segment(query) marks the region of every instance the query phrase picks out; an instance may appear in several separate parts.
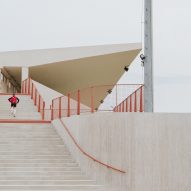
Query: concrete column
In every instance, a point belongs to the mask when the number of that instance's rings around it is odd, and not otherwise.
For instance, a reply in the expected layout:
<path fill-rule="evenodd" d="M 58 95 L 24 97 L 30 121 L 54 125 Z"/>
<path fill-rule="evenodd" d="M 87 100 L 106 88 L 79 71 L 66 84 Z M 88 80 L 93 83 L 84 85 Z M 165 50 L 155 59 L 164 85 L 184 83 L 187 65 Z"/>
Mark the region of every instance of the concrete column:
<path fill-rule="evenodd" d="M 22 82 L 22 81 L 26 80 L 29 76 L 29 68 L 27 67 L 22 67 L 21 80 L 21 84 Z"/>

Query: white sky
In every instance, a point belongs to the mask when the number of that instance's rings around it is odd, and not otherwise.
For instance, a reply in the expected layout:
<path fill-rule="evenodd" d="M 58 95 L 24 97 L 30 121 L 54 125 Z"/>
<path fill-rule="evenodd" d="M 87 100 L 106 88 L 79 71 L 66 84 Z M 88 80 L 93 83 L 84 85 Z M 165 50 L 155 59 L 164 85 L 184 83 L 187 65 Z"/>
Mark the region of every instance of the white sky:
<path fill-rule="evenodd" d="M 143 0 L 50 0 L 0 0 L 0 51 L 20 50 L 31 49 L 51 48 L 103 44 L 141 42 L 141 35 L 142 29 L 141 25 L 142 17 Z M 191 112 L 191 61 L 190 57 L 191 31 L 191 2 L 188 0 L 153 0 L 153 24 L 154 46 L 154 67 L 155 111 L 166 112 Z M 129 82 L 140 83 L 143 79 L 143 71 L 138 57 L 134 62 L 129 72 L 122 78 L 121 82 Z"/>

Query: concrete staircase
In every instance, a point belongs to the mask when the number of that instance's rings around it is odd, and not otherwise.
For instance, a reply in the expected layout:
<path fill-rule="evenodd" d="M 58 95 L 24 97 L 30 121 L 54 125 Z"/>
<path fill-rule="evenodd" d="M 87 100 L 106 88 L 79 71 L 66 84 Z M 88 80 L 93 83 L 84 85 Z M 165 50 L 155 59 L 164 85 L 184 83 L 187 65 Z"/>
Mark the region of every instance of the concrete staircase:
<path fill-rule="evenodd" d="M 77 163 L 75 162 L 62 140 L 51 125 L 52 124 L 12 123 L 0 123 L 0 191 L 6 191 L 10 190 L 15 191 L 40 191 L 44 190 L 49 191 L 60 190 L 82 191 L 86 190 L 90 191 L 97 190 L 102 190 L 103 186 L 97 185 L 95 181 L 87 177 L 81 170 Z M 13 117 L 10 113 L 10 104 L 7 99 L 12 95 L 0 95 L 0 119 L 19 121 L 22 120 L 41 120 L 41 116 L 30 97 L 31 96 L 23 95 L 17 96 L 20 100 L 19 105 L 18 103 L 16 117 Z"/>
<path fill-rule="evenodd" d="M 95 181 L 90 179 L 83 173 L 78 165 L 74 160 L 63 142 L 54 129 L 50 124 L 9 124 L 1 123 L 0 126 L 0 191 L 9 191 L 7 190 L 19 191 L 26 190 L 34 191 L 47 190 L 45 191 L 62 190 L 82 191 L 86 190 L 90 191 L 97 190 L 104 190 L 102 185 L 97 185 Z M 21 116 L 25 118 L 27 116 Z"/>
<path fill-rule="evenodd" d="M 20 100 L 20 101 L 17 106 L 17 113 L 15 118 L 11 115 L 10 110 L 10 103 L 8 100 L 8 98 L 12 96 L 11 94 L 9 95 L 0 95 L 0 119 L 18 119 L 25 120 L 23 119 L 32 120 L 41 120 L 41 116 L 39 112 L 37 111 L 37 107 L 33 105 L 35 104 L 33 102 L 30 97 L 31 96 L 25 95 L 16 95 Z"/>

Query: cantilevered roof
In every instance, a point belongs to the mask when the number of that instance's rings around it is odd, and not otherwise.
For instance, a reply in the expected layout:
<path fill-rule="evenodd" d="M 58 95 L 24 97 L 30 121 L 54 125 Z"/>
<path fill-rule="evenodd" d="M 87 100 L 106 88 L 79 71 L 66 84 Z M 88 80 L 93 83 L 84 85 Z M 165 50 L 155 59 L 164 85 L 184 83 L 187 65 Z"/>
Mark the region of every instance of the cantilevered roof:
<path fill-rule="evenodd" d="M 132 44 L 126 44 L 108 45 L 92 46 L 68 48 L 58 49 L 54 49 L 23 51 L 3 53 L 0 54 L 0 59 L 4 59 L 3 63 L 7 63 L 8 66 L 7 69 L 13 76 L 15 75 L 13 65 L 14 67 L 16 62 L 18 66 L 29 66 L 29 71 L 30 77 L 36 81 L 57 91 L 65 95 L 76 90 L 99 85 L 105 85 L 116 84 L 125 71 L 124 68 L 125 66 L 129 66 L 141 50 L 141 44 L 137 43 Z M 95 101 L 95 108 L 99 106 L 100 100 L 104 99 L 107 94 L 108 87 L 104 88 L 100 92 L 96 94 Z M 85 99 L 80 100 L 85 104 L 88 105 L 90 104 Z"/>
<path fill-rule="evenodd" d="M 119 45 L 117 45 L 118 51 L 114 52 L 111 45 L 110 52 L 108 48 L 107 53 L 98 55 L 98 52 L 96 55 L 82 58 L 69 60 L 47 64 L 46 65 L 36 66 L 30 67 L 30 76 L 35 80 L 61 93 L 65 95 L 78 89 L 83 89 L 88 87 L 102 85 L 107 85 L 116 84 L 125 71 L 124 67 L 130 65 L 140 51 L 140 47 L 132 47 L 129 45 L 124 48 L 124 44 L 121 52 L 119 49 Z M 104 87 L 97 90 L 96 95 L 94 99 L 95 103 L 95 109 L 99 106 L 101 100 L 103 100 L 107 94 L 108 88 L 107 86 Z M 90 104 L 90 99 L 86 99 L 86 97 L 82 97 L 81 102 L 89 106 Z M 76 99 L 75 95 L 73 95 L 72 99 Z M 91 54 L 93 55 L 93 50 Z"/>
<path fill-rule="evenodd" d="M 59 48 L 49 49 L 27 50 L 20 51 L 16 51 L 0 52 L 0 65 L 9 67 L 14 66 L 18 67 L 19 66 L 28 66 L 28 67 L 37 65 L 41 65 L 49 63 L 61 62 L 62 61 L 78 59 L 88 57 L 96 56 L 115 53 L 120 52 L 122 52 L 130 50 L 141 49 L 141 44 L 139 43 L 129 43 L 127 44 L 121 44 L 101 45 L 93 46 L 75 47 Z"/>

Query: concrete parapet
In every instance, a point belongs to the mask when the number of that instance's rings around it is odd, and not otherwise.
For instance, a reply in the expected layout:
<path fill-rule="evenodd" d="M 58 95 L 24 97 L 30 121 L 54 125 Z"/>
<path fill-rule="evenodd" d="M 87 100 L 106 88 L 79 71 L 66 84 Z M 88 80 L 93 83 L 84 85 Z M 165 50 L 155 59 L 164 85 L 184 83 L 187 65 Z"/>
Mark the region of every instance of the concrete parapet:
<path fill-rule="evenodd" d="M 106 184 L 121 191 L 129 190 L 134 191 L 154 191 L 158 190 L 165 191 L 188 191 L 191 187 L 191 129 L 191 114 L 135 113 L 98 113 L 95 114 L 79 116 L 75 116 L 68 118 L 63 118 L 63 121 L 69 129 L 79 144 L 85 151 L 103 162 L 126 171 L 126 173 L 124 174 L 113 171 L 98 164 L 88 158 L 81 153 L 73 143 L 64 129 L 59 120 L 53 121 L 53 124 L 65 142 L 73 156 L 80 165 L 84 172 L 101 183 Z"/>

